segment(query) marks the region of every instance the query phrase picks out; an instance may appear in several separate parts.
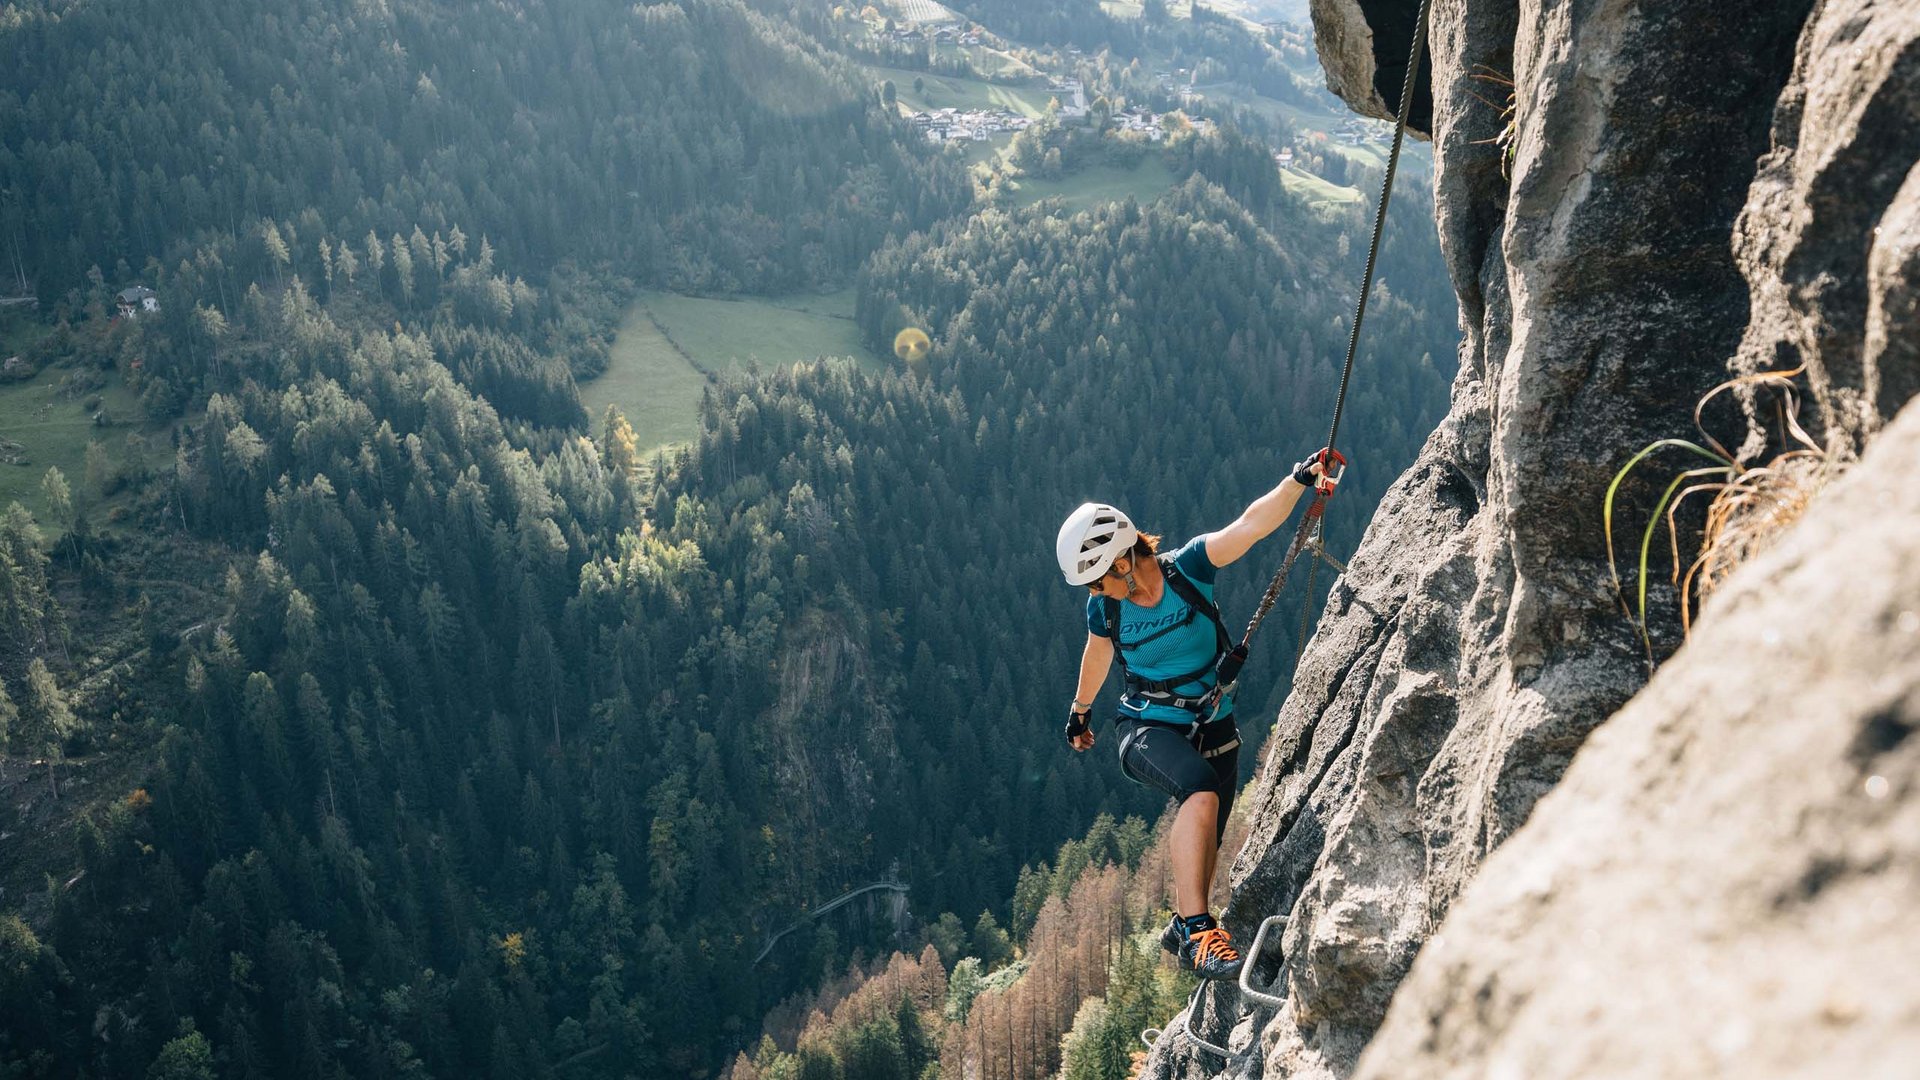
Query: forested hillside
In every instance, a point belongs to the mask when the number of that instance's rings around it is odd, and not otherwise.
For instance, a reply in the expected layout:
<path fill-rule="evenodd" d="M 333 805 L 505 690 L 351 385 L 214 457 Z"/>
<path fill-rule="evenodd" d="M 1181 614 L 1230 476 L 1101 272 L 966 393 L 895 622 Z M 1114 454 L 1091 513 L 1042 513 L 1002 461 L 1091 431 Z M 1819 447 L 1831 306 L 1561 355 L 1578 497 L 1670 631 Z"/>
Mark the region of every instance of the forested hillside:
<path fill-rule="evenodd" d="M 1046 547 L 1064 509 L 1085 496 L 1113 498 L 1174 537 L 1223 524 L 1321 440 L 1364 238 L 1362 215 L 1317 215 L 1284 194 L 1262 148 L 1228 133 L 1165 151 L 1185 183 L 1165 199 L 1068 217 L 1051 207 L 971 213 L 961 155 L 931 149 L 836 58 L 784 18 L 723 0 L 460 7 L 418 0 L 260 5 L 18 3 L 1 11 L 0 205 L 6 272 L 40 294 L 40 329 L 21 361 L 72 397 L 120 387 L 138 394 L 152 455 L 88 453 L 85 484 L 48 472 L 48 521 L 11 509 L 0 523 L 0 832 L 0 1076 L 703 1076 L 751 1044 L 766 1006 L 897 940 L 805 929 L 753 967 L 766 937 L 819 900 L 902 864 L 917 915 L 1023 927 L 1015 884 L 1105 811 L 1153 814 L 1159 801 L 1060 745 L 1057 714 L 1083 627 Z M 623 295 L 637 285 L 719 291 L 826 285 L 853 277 L 873 348 L 915 324 L 937 343 L 924 370 L 872 373 L 838 362 L 716 378 L 696 444 L 650 462 L 622 416 L 585 417 L 572 377 L 595 369 Z M 1401 226 L 1389 250 L 1350 416 L 1356 465 L 1329 524 L 1339 549 L 1442 407 L 1454 329 L 1429 228 Z M 1271 622 L 1245 704 L 1255 733 L 1284 683 L 1294 629 Z M 112 291 L 136 279 L 155 288 L 159 312 L 112 318 Z M 1222 594 L 1241 618 L 1279 544 Z"/>
<path fill-rule="evenodd" d="M 1003 1080 L 1056 1075 L 1066 1080 L 1120 1080 L 1145 1053 L 1138 1037 L 1178 1009 L 1196 981 L 1161 961 L 1157 929 L 1165 921 L 1171 888 L 1167 828 L 1149 831 L 1139 817 L 1118 823 L 1103 814 L 1083 836 L 1064 843 L 1052 861 L 1024 871 L 1015 895 L 1012 931 L 978 926 L 970 937 L 956 921 L 932 928 L 930 943 L 916 954 L 897 952 L 866 970 L 854 969 L 773 1011 L 754 1052 L 737 1054 L 724 1080 L 798 1080 L 830 1076 L 853 1080 L 911 1080 L 948 1075 Z M 1244 819 L 1236 817 L 1225 839 L 1236 848 L 1244 833 Z"/>
<path fill-rule="evenodd" d="M 485 232 L 513 272 L 542 271 L 563 260 L 615 259 L 622 272 L 691 289 L 796 288 L 850 272 L 887 231 L 953 212 L 961 185 L 905 178 L 928 167 L 878 123 L 866 88 L 807 37 L 736 3 L 450 5 L 418 0 L 307 0 L 266 6 L 209 0 L 114 3 L 26 0 L 0 10 L 9 63 L 0 68 L 0 227 L 7 275 L 25 278 L 50 302 L 80 282 L 91 265 L 125 279 L 152 257 L 171 269 L 185 240 L 247 240 L 257 218 L 282 222 L 295 270 L 315 286 L 330 273 L 318 241 L 347 246 L 369 274 L 381 273 L 362 238 Z M 243 242 L 236 250 L 215 241 L 211 253 L 243 280 L 283 255 Z"/>

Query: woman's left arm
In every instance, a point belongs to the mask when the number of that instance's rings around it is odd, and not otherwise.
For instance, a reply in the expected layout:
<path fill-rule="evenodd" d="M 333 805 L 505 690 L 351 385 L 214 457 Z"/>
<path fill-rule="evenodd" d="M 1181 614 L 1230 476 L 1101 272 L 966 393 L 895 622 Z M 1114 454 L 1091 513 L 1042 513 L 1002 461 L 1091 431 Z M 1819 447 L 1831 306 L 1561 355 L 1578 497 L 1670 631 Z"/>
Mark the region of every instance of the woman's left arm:
<path fill-rule="evenodd" d="M 1207 558 L 1215 567 L 1223 567 L 1237 561 L 1257 542 L 1274 532 L 1289 516 L 1300 498 L 1308 489 L 1289 476 L 1274 488 L 1251 503 L 1234 522 L 1222 529 L 1205 535 L 1204 540 Z"/>
<path fill-rule="evenodd" d="M 1216 567 L 1226 566 L 1242 557 L 1254 544 L 1272 533 L 1288 518 L 1301 496 L 1309 491 L 1311 484 L 1319 483 L 1326 494 L 1331 495 L 1344 471 L 1345 457 L 1330 449 L 1317 452 L 1295 466 L 1293 473 L 1247 507 L 1236 521 L 1222 530 L 1206 534 L 1204 539 L 1207 558 Z M 1328 463 L 1341 468 L 1335 473 L 1328 473 Z"/>

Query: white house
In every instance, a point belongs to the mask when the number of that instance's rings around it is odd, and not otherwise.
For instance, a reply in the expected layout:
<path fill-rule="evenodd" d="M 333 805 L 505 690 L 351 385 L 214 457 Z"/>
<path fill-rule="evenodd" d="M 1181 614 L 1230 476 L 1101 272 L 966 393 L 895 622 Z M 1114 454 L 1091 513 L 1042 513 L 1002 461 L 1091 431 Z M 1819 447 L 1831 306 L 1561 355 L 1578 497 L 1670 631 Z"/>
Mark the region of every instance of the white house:
<path fill-rule="evenodd" d="M 120 291 L 117 295 L 117 305 L 120 315 L 127 317 L 135 317 L 143 313 L 157 312 L 159 308 L 156 294 L 150 289 L 140 284 Z"/>

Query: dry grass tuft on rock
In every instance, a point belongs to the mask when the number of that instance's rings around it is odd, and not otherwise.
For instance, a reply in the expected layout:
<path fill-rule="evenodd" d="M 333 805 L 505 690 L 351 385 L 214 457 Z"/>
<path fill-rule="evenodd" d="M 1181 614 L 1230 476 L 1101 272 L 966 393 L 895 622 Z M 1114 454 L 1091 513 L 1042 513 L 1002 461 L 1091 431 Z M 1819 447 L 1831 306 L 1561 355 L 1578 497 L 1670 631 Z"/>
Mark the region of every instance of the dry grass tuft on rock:
<path fill-rule="evenodd" d="M 1753 373 L 1721 383 L 1698 401 L 1693 418 L 1705 445 L 1684 439 L 1661 439 L 1642 449 L 1615 475 L 1607 490 L 1603 511 L 1609 563 L 1614 589 L 1639 630 L 1651 667 L 1653 658 L 1646 616 L 1648 565 L 1653 540 L 1663 519 L 1666 523 L 1672 562 L 1671 580 L 1678 588 L 1682 628 L 1690 639 L 1693 612 L 1728 573 L 1764 550 L 1799 519 L 1810 499 L 1838 473 L 1838 460 L 1807 433 L 1798 418 L 1800 396 L 1792 381 L 1804 372 L 1799 367 L 1789 371 Z M 1621 484 L 1640 462 L 1668 447 L 1688 450 L 1713 464 L 1677 473 L 1662 493 L 1644 527 L 1639 553 L 1636 603 L 1629 606 L 1619 574 L 1612 534 L 1614 499 Z M 1702 417 L 1707 404 L 1722 393 L 1738 389 L 1750 394 L 1772 389 L 1779 433 L 1776 445 L 1789 446 L 1762 465 L 1750 461 L 1765 450 L 1732 452 L 1706 431 Z M 1697 554 L 1683 572 L 1677 513 L 1689 497 L 1711 493 Z"/>
<path fill-rule="evenodd" d="M 1505 90 L 1504 106 L 1473 90 L 1466 91 L 1469 95 L 1499 112 L 1504 125 L 1497 135 L 1486 139 L 1473 141 L 1473 145 L 1493 145 L 1499 148 L 1501 155 L 1501 175 L 1509 180 L 1518 145 L 1517 137 L 1518 127 L 1516 88 L 1512 77 L 1484 64 L 1476 64 L 1470 77 L 1475 80 L 1490 83 Z"/>

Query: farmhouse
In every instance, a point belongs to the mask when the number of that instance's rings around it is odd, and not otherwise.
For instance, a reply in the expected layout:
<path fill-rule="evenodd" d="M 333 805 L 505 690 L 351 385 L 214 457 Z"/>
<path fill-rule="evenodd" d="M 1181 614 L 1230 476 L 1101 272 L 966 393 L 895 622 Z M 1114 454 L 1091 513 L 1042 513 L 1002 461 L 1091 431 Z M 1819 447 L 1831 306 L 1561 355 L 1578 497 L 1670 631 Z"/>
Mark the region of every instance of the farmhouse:
<path fill-rule="evenodd" d="M 1150 110 L 1138 107 L 1130 107 L 1113 117 L 1114 126 L 1121 132 L 1137 134 L 1152 142 L 1160 142 L 1165 133 L 1159 117 Z"/>
<path fill-rule="evenodd" d="M 121 290 L 117 295 L 116 301 L 119 313 L 125 317 L 135 317 L 143 313 L 157 312 L 159 308 L 156 293 L 141 284 Z"/>

